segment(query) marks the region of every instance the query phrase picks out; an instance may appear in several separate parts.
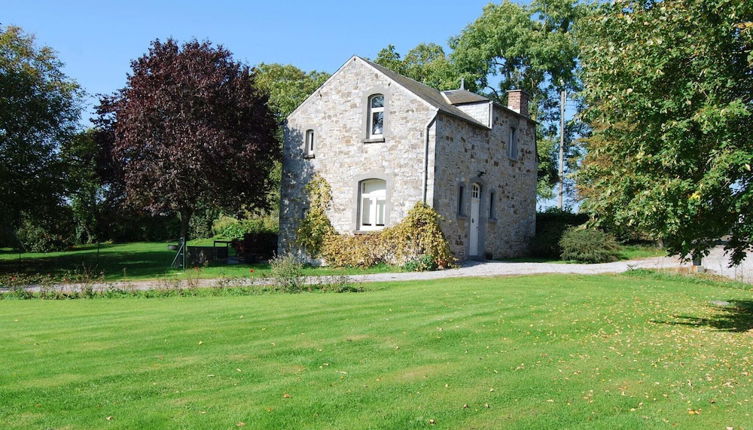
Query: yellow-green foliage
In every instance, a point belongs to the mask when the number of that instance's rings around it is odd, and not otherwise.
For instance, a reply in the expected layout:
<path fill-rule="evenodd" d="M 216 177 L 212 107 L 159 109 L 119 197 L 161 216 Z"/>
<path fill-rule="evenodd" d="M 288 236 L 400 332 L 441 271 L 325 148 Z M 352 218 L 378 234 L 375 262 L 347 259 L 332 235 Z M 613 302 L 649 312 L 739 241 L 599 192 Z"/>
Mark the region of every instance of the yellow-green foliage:
<path fill-rule="evenodd" d="M 439 224 L 440 217 L 433 209 L 422 203 L 418 203 L 399 224 L 378 232 L 356 235 L 340 235 L 334 234 L 327 237 L 321 250 L 321 255 L 330 265 L 342 267 L 370 267 L 380 263 L 384 263 L 401 266 L 428 255 L 441 269 L 452 266 L 455 260 L 441 231 Z"/>
<path fill-rule="evenodd" d="M 385 262 L 385 243 L 383 235 L 379 232 L 354 235 L 347 235 L 331 234 L 325 238 L 321 254 L 328 264 L 338 267 L 356 267 L 367 268 Z"/>
<path fill-rule="evenodd" d="M 405 218 L 398 224 L 381 232 L 392 254 L 390 263 L 402 265 L 417 258 L 427 255 L 431 256 L 439 267 L 445 268 L 454 264 L 455 260 L 440 227 L 440 215 L 432 208 L 423 203 L 419 202 L 410 210 Z"/>
<path fill-rule="evenodd" d="M 296 242 L 312 256 L 317 256 L 320 254 L 325 238 L 336 233 L 327 216 L 326 211 L 330 204 L 332 199 L 331 194 L 331 186 L 317 173 L 306 186 L 306 193 L 309 200 L 309 207 L 296 232 Z"/>
<path fill-rule="evenodd" d="M 418 202 L 398 225 L 377 232 L 354 235 L 340 235 L 333 228 L 326 213 L 331 203 L 331 188 L 327 181 L 317 174 L 306 186 L 309 207 L 297 230 L 297 243 L 313 257 L 322 257 L 328 264 L 338 267 L 370 267 L 382 263 L 402 266 L 407 263 L 430 257 L 437 267 L 444 268 L 454 265 L 455 260 L 439 225 L 440 217 L 438 213 L 424 203 Z"/>

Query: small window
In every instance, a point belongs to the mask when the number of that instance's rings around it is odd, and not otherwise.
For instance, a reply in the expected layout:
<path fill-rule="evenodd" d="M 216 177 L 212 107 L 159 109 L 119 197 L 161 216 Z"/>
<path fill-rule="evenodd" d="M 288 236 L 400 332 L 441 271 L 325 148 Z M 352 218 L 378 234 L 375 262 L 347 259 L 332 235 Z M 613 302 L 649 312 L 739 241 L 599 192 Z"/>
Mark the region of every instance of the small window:
<path fill-rule="evenodd" d="M 480 185 L 476 184 L 473 184 L 472 187 L 472 198 L 475 199 L 479 199 L 480 197 Z"/>
<path fill-rule="evenodd" d="M 384 96 L 381 94 L 376 94 L 369 97 L 368 102 L 368 134 L 369 138 L 379 138 L 383 137 L 384 131 Z"/>
<path fill-rule="evenodd" d="M 458 215 L 463 215 L 464 211 L 463 210 L 464 190 L 464 186 L 460 184 L 458 191 L 458 207 L 457 209 Z"/>
<path fill-rule="evenodd" d="M 508 154 L 509 158 L 513 159 L 517 159 L 518 153 L 517 131 L 515 127 L 511 127 L 510 130 L 508 150 Z"/>
<path fill-rule="evenodd" d="M 315 143 L 315 135 L 313 130 L 307 130 L 305 136 L 305 149 L 304 154 L 309 157 L 314 157 Z"/>
<path fill-rule="evenodd" d="M 362 181 L 359 185 L 359 230 L 378 230 L 384 228 L 386 216 L 386 181 L 379 179 L 371 179 Z"/>
<path fill-rule="evenodd" d="M 489 193 L 490 198 L 489 203 L 489 219 L 496 219 L 495 212 L 495 191 L 494 193 L 493 191 Z"/>

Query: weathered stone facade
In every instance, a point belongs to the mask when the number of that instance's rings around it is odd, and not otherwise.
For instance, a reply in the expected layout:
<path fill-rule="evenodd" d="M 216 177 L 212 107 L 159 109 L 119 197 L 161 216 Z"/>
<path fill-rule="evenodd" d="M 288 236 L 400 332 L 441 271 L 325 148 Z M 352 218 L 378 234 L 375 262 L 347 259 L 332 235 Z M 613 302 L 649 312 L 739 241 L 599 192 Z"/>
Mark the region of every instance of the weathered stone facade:
<path fill-rule="evenodd" d="M 489 102 L 452 106 L 439 92 L 395 74 L 358 57 L 353 57 L 287 118 L 285 132 L 280 220 L 280 252 L 296 251 L 295 232 L 307 206 L 305 185 L 316 172 L 331 185 L 333 200 L 328 216 L 339 233 L 359 233 L 359 183 L 367 179 L 380 179 L 386 181 L 385 226 L 393 225 L 401 220 L 416 203 L 423 201 L 432 206 L 444 217 L 442 228 L 457 257 L 463 259 L 474 253 L 469 249 L 471 188 L 475 182 L 480 188 L 479 240 L 476 255 L 499 257 L 519 255 L 525 252 L 528 240 L 534 233 L 536 178 L 534 123 L 524 116 Z M 382 138 L 368 139 L 368 99 L 373 94 L 384 94 L 384 130 Z M 510 125 L 517 128 L 519 154 L 516 161 L 507 156 L 507 142 Z M 307 130 L 315 136 L 313 154 L 306 147 Z M 459 212 L 459 186 L 464 183 L 464 208 Z M 491 192 L 494 192 L 494 219 L 489 217 Z"/>

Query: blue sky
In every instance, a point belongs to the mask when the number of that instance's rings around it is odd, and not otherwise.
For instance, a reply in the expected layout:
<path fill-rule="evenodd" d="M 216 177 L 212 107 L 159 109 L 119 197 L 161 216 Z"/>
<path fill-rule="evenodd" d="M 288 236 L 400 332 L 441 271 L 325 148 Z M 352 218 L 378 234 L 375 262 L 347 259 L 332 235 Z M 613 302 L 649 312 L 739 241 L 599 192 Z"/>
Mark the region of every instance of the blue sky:
<path fill-rule="evenodd" d="M 448 39 L 478 17 L 489 0 L 413 0 L 341 1 L 328 0 L 312 1 L 152 1 L 58 1 L 3 0 L 0 15 L 0 24 L 21 26 L 26 32 L 36 35 L 38 42 L 54 48 L 65 65 L 65 72 L 73 78 L 91 95 L 111 92 L 124 86 L 130 61 L 146 52 L 151 40 L 170 37 L 183 41 L 192 38 L 207 39 L 225 46 L 239 59 L 251 65 L 263 62 L 291 63 L 305 70 L 316 69 L 332 73 L 353 54 L 373 58 L 380 49 L 392 43 L 403 53 L 422 42 L 435 42 L 446 47 Z"/>

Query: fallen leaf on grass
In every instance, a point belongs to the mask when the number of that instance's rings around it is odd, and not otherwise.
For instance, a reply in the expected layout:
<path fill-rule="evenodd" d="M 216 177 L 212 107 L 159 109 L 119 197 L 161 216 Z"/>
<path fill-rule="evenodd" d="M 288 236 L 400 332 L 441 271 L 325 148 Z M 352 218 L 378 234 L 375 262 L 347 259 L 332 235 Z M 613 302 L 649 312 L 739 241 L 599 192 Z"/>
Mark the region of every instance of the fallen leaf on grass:
<path fill-rule="evenodd" d="M 290 394 L 286 393 L 284 393 L 283 396 L 283 398 L 292 398 L 292 396 Z"/>
<path fill-rule="evenodd" d="M 242 427 L 246 425 L 246 423 L 244 422 L 240 422 L 236 423 L 237 428 L 238 427 Z"/>
<path fill-rule="evenodd" d="M 689 415 L 700 415 L 701 413 L 701 409 L 689 409 L 688 412 Z"/>

